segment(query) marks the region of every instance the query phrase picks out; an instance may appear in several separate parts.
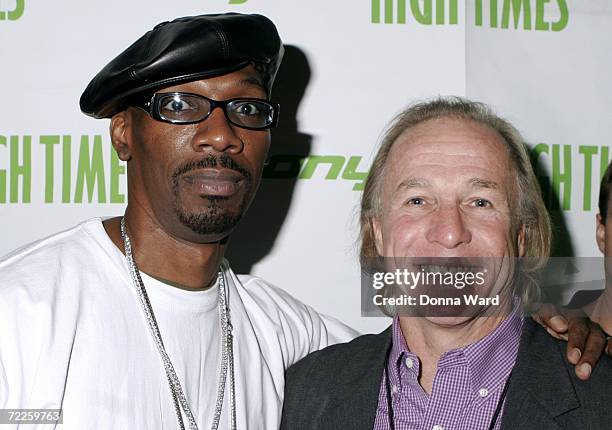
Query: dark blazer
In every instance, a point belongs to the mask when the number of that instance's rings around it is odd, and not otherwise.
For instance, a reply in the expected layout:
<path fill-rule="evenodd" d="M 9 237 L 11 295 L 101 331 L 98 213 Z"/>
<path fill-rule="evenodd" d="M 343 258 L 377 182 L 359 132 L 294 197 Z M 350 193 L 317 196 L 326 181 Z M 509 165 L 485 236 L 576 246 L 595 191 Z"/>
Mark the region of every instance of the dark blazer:
<path fill-rule="evenodd" d="M 565 358 L 566 344 L 553 338 L 529 317 L 524 322 L 518 354 L 509 387 L 502 418 L 502 429 L 533 429 L 612 430 L 612 359 L 604 356 L 594 368 L 590 379 L 585 382 L 575 376 L 574 369 Z M 281 429 L 292 430 L 339 429 L 362 430 L 372 430 L 375 418 L 386 353 L 391 343 L 391 328 L 379 334 L 361 336 L 349 343 L 334 345 L 311 354 L 288 369 L 286 377 L 285 396 Z"/>

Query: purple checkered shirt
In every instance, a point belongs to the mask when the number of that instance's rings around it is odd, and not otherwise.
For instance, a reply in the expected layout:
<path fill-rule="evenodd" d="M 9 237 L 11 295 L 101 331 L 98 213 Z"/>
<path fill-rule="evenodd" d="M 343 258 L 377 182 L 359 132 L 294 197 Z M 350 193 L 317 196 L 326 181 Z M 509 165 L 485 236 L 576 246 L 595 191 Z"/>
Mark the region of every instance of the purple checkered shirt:
<path fill-rule="evenodd" d="M 417 356 L 408 350 L 397 316 L 393 321 L 392 336 L 393 343 L 389 359 L 389 377 L 391 388 L 395 430 L 488 430 L 496 408 L 500 400 L 505 383 L 515 363 L 522 329 L 522 314 L 520 304 L 515 302 L 515 307 L 505 320 L 492 332 L 478 341 L 467 346 L 444 353 L 439 359 L 431 393 L 428 395 L 419 384 L 420 362 Z M 389 429 L 388 405 L 385 379 L 383 374 L 374 426 L 374 430 L 384 430 Z M 499 429 L 501 425 L 504 404 L 494 428 Z"/>

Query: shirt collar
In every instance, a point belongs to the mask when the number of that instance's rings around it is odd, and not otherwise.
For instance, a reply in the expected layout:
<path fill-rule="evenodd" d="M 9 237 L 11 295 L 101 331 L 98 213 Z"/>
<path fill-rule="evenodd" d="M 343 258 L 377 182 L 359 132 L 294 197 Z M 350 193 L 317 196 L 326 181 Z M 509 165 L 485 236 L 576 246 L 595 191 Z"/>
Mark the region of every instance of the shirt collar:
<path fill-rule="evenodd" d="M 514 366 L 518 352 L 523 323 L 522 306 L 520 299 L 515 299 L 513 310 L 496 329 L 483 338 L 463 348 L 464 353 L 470 370 L 472 386 L 472 391 L 476 392 L 482 388 L 486 388 L 490 391 L 503 386 Z"/>
<path fill-rule="evenodd" d="M 477 392 L 482 388 L 486 388 L 490 391 L 502 386 L 511 372 L 516 360 L 522 329 L 522 304 L 519 298 L 515 298 L 513 309 L 500 325 L 485 337 L 471 344 L 444 353 L 438 362 L 438 367 L 442 366 L 465 365 L 469 366 L 472 392 Z M 418 358 L 408 348 L 400 324 L 399 317 L 395 316 L 392 326 L 392 346 L 389 358 L 389 374 L 390 384 L 401 386 L 401 374 L 400 369 L 407 357 L 412 359 L 415 365 L 411 370 L 416 378 L 420 366 Z"/>

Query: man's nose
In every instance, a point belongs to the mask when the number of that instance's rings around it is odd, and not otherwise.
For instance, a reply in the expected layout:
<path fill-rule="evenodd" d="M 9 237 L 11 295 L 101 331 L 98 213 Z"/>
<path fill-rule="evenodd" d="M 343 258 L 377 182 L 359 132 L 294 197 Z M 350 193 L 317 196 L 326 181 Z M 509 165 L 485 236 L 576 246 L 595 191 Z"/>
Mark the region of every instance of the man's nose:
<path fill-rule="evenodd" d="M 197 130 L 192 142 L 195 151 L 199 151 L 214 150 L 218 152 L 228 152 L 234 154 L 240 153 L 244 148 L 244 144 L 236 132 L 235 128 L 228 121 L 222 109 L 217 106 L 205 120 L 197 124 Z"/>
<path fill-rule="evenodd" d="M 434 243 L 448 249 L 454 249 L 461 245 L 470 243 L 472 238 L 470 229 L 466 224 L 465 215 L 461 212 L 460 207 L 456 204 L 450 205 L 442 205 L 436 211 L 431 214 L 431 224 L 426 234 L 427 239 L 430 243 Z"/>

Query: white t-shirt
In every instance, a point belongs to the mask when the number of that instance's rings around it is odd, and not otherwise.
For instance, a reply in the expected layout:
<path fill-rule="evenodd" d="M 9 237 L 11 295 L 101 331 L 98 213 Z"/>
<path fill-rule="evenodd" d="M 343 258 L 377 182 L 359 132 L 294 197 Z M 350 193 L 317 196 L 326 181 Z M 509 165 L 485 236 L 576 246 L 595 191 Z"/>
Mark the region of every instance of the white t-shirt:
<path fill-rule="evenodd" d="M 74 228 L 28 246 L 0 260 L 0 408 L 46 408 L 63 410 L 63 429 L 177 429 L 177 421 L 162 362 L 147 324 L 123 255 L 106 234 L 100 219 L 92 219 Z M 321 315 L 284 292 L 255 277 L 235 275 L 224 262 L 234 335 L 237 429 L 276 429 L 279 425 L 283 397 L 285 369 L 310 352 L 354 337 L 357 333 L 335 320 Z M 205 291 L 188 291 L 170 286 L 142 274 L 164 343 L 200 429 L 211 428 L 217 392 L 220 345 L 216 287 Z M 229 428 L 229 392 L 226 388 L 220 429 Z"/>

